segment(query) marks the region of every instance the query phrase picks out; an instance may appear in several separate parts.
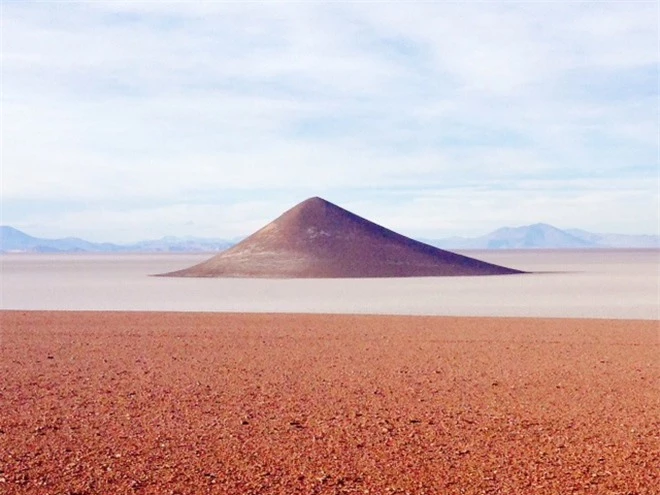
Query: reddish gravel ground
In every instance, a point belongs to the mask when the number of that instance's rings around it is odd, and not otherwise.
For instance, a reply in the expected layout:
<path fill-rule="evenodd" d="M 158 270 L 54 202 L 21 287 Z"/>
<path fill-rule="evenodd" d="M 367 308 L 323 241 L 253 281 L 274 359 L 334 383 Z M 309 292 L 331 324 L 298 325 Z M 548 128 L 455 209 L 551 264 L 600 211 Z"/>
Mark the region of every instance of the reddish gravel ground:
<path fill-rule="evenodd" d="M 0 493 L 7 494 L 396 494 L 657 494 L 660 483 L 659 346 L 658 321 L 225 314 L 23 312 L 1 312 L 0 408 Z"/>

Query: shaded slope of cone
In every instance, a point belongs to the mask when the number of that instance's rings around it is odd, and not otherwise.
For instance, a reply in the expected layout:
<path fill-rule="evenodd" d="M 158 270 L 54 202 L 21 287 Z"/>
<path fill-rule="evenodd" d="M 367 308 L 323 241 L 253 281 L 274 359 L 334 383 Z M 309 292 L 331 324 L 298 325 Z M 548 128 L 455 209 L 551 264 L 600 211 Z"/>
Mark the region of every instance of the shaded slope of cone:
<path fill-rule="evenodd" d="M 204 262 L 186 269 L 166 274 L 168 276 L 195 277 L 312 278 L 400 277 L 497 275 L 523 273 L 439 249 L 403 236 L 365 219 L 320 198 L 315 197 L 302 202 L 240 243 Z"/>

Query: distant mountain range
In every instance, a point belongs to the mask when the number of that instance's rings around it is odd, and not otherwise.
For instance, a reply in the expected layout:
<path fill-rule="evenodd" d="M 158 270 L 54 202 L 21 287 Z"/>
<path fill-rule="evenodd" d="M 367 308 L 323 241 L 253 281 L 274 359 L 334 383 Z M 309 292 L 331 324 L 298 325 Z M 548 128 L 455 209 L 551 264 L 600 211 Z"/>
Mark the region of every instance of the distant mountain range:
<path fill-rule="evenodd" d="M 9 226 L 0 226 L 0 252 L 70 253 L 81 252 L 99 253 L 140 252 L 213 252 L 225 250 L 235 242 L 222 239 L 207 239 L 192 237 L 178 237 L 168 236 L 155 240 L 148 240 L 130 244 L 96 243 L 73 237 L 57 239 L 47 239 L 34 237 Z"/>
<path fill-rule="evenodd" d="M 462 237 L 455 237 L 440 239 L 419 239 L 426 243 L 446 250 L 475 249 L 580 249 L 603 248 L 660 248 L 660 237 L 656 235 L 629 235 L 593 233 L 578 229 L 570 229 L 562 230 L 547 224 L 538 223 L 531 225 L 512 228 L 508 227 L 500 228 L 486 235 L 472 238 Z M 97 243 L 74 237 L 58 239 L 46 239 L 31 236 L 10 226 L 0 226 L 0 252 L 69 253 L 82 252 L 97 253 L 145 252 L 158 253 L 193 252 L 220 252 L 236 244 L 236 240 L 168 236 L 155 240 L 147 240 L 129 244 Z"/>
<path fill-rule="evenodd" d="M 429 244 L 445 249 L 578 249 L 601 248 L 660 248 L 660 237 L 656 235 L 629 235 L 593 233 L 578 229 L 569 229 L 563 230 L 547 224 L 538 223 L 532 225 L 516 227 L 504 227 L 482 236 L 473 238 L 453 237 L 444 239 L 424 240 Z"/>

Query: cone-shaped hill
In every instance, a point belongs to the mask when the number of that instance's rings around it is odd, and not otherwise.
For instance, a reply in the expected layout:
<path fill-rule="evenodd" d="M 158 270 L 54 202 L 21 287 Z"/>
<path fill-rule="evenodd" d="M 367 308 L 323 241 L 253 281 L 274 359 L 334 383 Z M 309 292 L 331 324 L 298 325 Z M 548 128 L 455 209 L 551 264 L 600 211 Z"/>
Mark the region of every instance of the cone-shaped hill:
<path fill-rule="evenodd" d="M 502 275 L 522 272 L 488 263 L 439 249 L 403 236 L 369 221 L 318 197 L 314 197 L 304 201 L 238 244 L 206 261 L 186 269 L 165 274 L 167 276 L 194 277 L 313 278 L 404 277 Z"/>

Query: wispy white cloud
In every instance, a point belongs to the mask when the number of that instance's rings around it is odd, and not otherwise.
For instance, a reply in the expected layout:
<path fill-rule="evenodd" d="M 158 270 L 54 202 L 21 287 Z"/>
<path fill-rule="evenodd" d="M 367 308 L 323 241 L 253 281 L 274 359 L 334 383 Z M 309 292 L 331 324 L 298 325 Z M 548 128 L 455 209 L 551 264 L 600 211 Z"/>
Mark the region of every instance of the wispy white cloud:
<path fill-rule="evenodd" d="M 186 223 L 207 235 L 206 218 L 218 218 L 216 235 L 237 235 L 223 212 L 233 213 L 247 234 L 258 219 L 266 221 L 296 200 L 319 194 L 357 206 L 384 223 L 414 234 L 483 232 L 501 225 L 540 221 L 599 230 L 653 232 L 658 226 L 657 7 L 654 2 L 620 3 L 321 3 L 97 2 L 65 3 L 6 2 L 3 6 L 2 186 L 4 223 L 55 226 L 63 232 L 113 239 L 140 237 L 142 232 L 178 233 Z M 43 205 L 43 214 L 35 207 L 21 214 L 25 201 Z M 99 210 L 112 221 L 94 221 Z"/>

